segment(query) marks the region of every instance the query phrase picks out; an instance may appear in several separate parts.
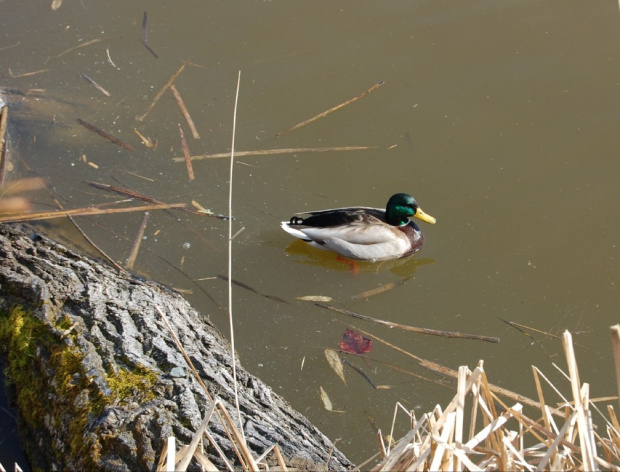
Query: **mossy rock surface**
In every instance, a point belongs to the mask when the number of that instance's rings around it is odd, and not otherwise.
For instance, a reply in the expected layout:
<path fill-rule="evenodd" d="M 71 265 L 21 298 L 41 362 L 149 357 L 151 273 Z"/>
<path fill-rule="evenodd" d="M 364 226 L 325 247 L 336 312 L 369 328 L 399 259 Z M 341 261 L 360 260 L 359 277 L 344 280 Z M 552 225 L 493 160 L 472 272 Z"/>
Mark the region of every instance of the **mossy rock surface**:
<path fill-rule="evenodd" d="M 189 356 L 211 396 L 221 399 L 232 415 L 234 402 L 229 344 L 203 314 L 198 313 L 179 295 L 156 283 L 144 282 L 70 250 L 26 227 L 0 225 L 0 342 L 8 388 L 17 412 L 20 434 L 32 468 L 43 470 L 154 470 L 167 437 L 174 435 L 181 444 L 188 444 L 210 406 L 208 397 L 189 369 L 164 320 L 162 313 Z M 237 366 L 240 404 L 247 443 L 257 456 L 276 443 L 290 463 L 319 468 L 329 460 L 329 469 L 336 470 L 348 469 L 353 465 L 305 418 L 261 381 Z M 232 462 L 236 461 L 233 447 L 219 422 L 213 420 L 207 429 Z M 225 466 L 209 447 L 207 456 L 220 468 Z"/>

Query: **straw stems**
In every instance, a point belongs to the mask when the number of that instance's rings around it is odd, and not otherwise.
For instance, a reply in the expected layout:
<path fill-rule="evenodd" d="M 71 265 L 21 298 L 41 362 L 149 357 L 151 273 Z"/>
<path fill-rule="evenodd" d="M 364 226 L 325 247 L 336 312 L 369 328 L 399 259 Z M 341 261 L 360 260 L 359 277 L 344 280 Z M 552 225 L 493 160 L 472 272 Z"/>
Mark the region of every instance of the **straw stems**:
<path fill-rule="evenodd" d="M 612 344 L 615 366 L 618 393 L 619 401 L 620 403 L 620 323 L 611 327 Z"/>
<path fill-rule="evenodd" d="M 545 470 L 620 470 L 620 426 L 612 407 L 608 406 L 610 421 L 606 420 L 608 438 L 602 437 L 602 429 L 594 430 L 588 384 L 580 381 L 571 333 L 566 332 L 561 336 L 568 368 L 568 378 L 572 401 L 568 400 L 535 368 L 536 387 L 539 393 L 541 418 L 526 416 L 520 401 L 509 407 L 500 401 L 487 379 L 481 362 L 472 372 L 466 366 L 458 370 L 456 395 L 443 411 L 439 405 L 417 420 L 413 414 L 406 412 L 411 423 L 409 432 L 389 449 L 383 460 L 372 470 L 377 471 L 400 470 L 513 470 L 522 471 Z M 545 380 L 563 400 L 559 409 L 561 414 L 553 418 L 555 412 L 544 402 L 541 380 Z M 613 326 L 612 333 L 615 353 L 620 332 L 620 326 Z M 392 430 L 399 410 L 397 405 Z M 597 451 L 598 446 L 604 452 L 604 456 Z M 541 426 L 544 417 L 545 427 Z M 495 405 L 501 405 L 501 411 Z"/>

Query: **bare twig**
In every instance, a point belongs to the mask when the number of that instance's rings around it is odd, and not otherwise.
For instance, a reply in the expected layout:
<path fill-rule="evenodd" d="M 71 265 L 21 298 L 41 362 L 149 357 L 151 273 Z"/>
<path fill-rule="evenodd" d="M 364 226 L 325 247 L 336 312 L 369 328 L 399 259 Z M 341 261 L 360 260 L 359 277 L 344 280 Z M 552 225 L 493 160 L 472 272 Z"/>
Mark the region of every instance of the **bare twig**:
<path fill-rule="evenodd" d="M 187 65 L 187 62 L 183 62 L 179 69 L 175 72 L 158 92 L 148 108 L 144 113 L 136 118 L 140 121 L 143 121 L 147 115 L 152 109 L 155 105 L 160 99 L 168 88 L 172 85 L 175 80 L 181 73 Z"/>
<path fill-rule="evenodd" d="M 147 13 L 145 10 L 143 17 L 143 34 L 142 43 L 151 54 L 152 54 L 157 60 L 158 56 L 148 43 L 147 32 Z"/>
<path fill-rule="evenodd" d="M 170 87 L 171 92 L 172 92 L 179 107 L 189 127 L 191 132 L 194 139 L 200 139 L 200 136 L 190 115 L 180 94 L 173 83 Z"/>
<path fill-rule="evenodd" d="M 5 182 L 5 177 L 7 158 L 7 145 L 6 132 L 6 128 L 8 117 L 8 106 L 3 106 L 0 109 L 0 187 L 3 187 Z"/>
<path fill-rule="evenodd" d="M 135 151 L 135 148 L 131 145 L 114 136 L 99 128 L 81 119 L 77 119 L 78 124 L 103 137 L 115 144 L 131 151 Z"/>
<path fill-rule="evenodd" d="M 350 316 L 362 320 L 384 325 L 392 328 L 396 328 L 419 333 L 450 338 L 460 338 L 484 341 L 495 343 L 499 342 L 500 338 L 480 335 L 470 334 L 423 328 L 409 326 L 382 320 L 374 318 L 351 311 L 319 303 L 315 303 L 316 306 Z"/>
<path fill-rule="evenodd" d="M 188 177 L 190 181 L 193 181 L 195 178 L 193 167 L 190 157 L 188 146 L 180 123 L 178 126 L 183 150 L 188 173 Z"/>
<path fill-rule="evenodd" d="M 344 147 L 330 147 L 308 148 L 293 148 L 275 149 L 246 151 L 239 151 L 235 152 L 235 157 L 285 154 L 289 154 L 313 152 L 351 151 L 372 149 L 372 146 L 346 146 Z M 230 153 L 218 153 L 214 154 L 207 154 L 191 156 L 191 160 L 197 160 L 221 158 L 229 157 Z M 185 158 L 183 157 L 176 157 L 172 159 L 176 162 L 184 162 Z"/>
<path fill-rule="evenodd" d="M 329 114 L 361 98 L 375 90 L 381 86 L 385 82 L 381 81 L 371 87 L 358 95 L 344 102 L 321 113 L 311 118 L 306 120 L 278 133 L 275 137 L 277 138 L 283 135 L 300 128 L 319 119 L 324 117 Z"/>
<path fill-rule="evenodd" d="M 102 209 L 94 207 L 90 207 L 67 210 L 61 210 L 29 213 L 17 215 L 0 216 L 0 223 L 28 221 L 33 221 L 71 216 L 78 216 L 126 213 L 141 211 L 149 211 L 173 209 L 181 209 L 186 208 L 186 204 L 180 203 L 174 204 L 156 204 L 143 206 L 133 207 Z"/>
<path fill-rule="evenodd" d="M 88 82 L 92 85 L 99 91 L 103 94 L 109 97 L 112 95 L 95 81 L 91 78 L 85 74 L 81 72 L 79 72 L 79 76 Z"/>

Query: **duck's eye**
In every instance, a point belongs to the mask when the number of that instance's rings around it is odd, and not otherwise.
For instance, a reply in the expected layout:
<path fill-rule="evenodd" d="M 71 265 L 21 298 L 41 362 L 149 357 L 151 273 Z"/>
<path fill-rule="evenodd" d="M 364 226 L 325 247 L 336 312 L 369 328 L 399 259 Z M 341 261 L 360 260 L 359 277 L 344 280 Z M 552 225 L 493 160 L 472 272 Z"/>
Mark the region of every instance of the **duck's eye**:
<path fill-rule="evenodd" d="M 293 216 L 290 220 L 290 224 L 293 225 L 299 225 L 303 224 L 303 218 L 295 216 Z"/>

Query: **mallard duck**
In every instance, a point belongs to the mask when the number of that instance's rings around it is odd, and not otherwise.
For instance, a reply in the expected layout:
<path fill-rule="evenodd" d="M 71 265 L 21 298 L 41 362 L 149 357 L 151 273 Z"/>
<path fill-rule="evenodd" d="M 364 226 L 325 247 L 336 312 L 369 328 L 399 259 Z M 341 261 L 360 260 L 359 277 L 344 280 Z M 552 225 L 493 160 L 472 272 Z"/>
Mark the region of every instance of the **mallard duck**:
<path fill-rule="evenodd" d="M 409 217 L 416 217 L 433 225 L 437 220 L 422 211 L 414 198 L 404 193 L 397 193 L 390 198 L 385 209 L 366 207 L 351 207 L 301 213 L 307 217 L 293 216 L 290 220 L 280 223 L 283 230 L 319 249 L 332 251 L 346 258 L 359 260 L 380 261 L 406 257 L 420 250 L 425 240 L 420 229 Z"/>

